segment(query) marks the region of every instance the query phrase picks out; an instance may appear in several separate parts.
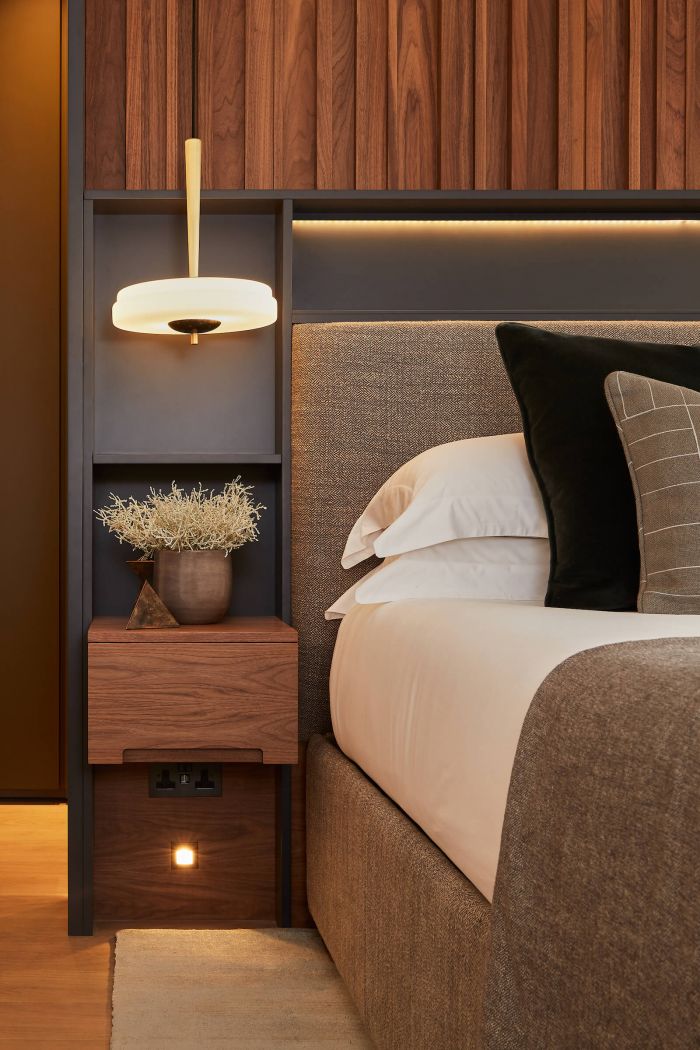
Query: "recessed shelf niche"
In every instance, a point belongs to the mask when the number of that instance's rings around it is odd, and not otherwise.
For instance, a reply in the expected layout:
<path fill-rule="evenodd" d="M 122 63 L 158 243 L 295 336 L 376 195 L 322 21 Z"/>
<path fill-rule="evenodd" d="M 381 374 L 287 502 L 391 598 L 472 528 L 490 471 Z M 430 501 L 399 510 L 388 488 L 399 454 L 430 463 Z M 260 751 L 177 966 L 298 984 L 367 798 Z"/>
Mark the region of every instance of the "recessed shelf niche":
<path fill-rule="evenodd" d="M 111 492 L 123 498 L 133 496 L 142 500 L 152 487 L 167 491 L 173 481 L 188 489 L 201 482 L 206 487 L 220 490 L 224 483 L 240 475 L 243 483 L 253 485 L 255 501 L 266 506 L 259 523 L 260 535 L 257 542 L 248 544 L 231 554 L 233 561 L 233 590 L 230 615 L 275 615 L 277 599 L 275 569 L 276 563 L 277 467 L 264 465 L 236 468 L 223 465 L 191 465 L 173 467 L 140 465 L 108 465 L 96 467 L 94 472 L 93 497 L 95 508 L 107 504 Z M 133 606 L 138 590 L 138 581 L 125 564 L 128 559 L 138 556 L 128 546 L 119 543 L 99 522 L 95 522 L 93 530 L 93 615 L 127 616 Z"/>

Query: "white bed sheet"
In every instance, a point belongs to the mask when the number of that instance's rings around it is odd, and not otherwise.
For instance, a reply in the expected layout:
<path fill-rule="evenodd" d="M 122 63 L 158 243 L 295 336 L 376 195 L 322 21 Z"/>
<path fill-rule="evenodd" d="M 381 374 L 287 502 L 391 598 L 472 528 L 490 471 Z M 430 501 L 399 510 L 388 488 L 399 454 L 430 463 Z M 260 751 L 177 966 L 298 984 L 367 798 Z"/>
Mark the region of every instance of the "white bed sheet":
<path fill-rule="evenodd" d="M 565 658 L 591 647 L 630 640 L 700 635 L 700 616 L 622 613 L 546 608 L 534 604 L 456 600 L 420 601 L 356 606 L 341 623 L 332 664 L 330 690 L 333 727 L 338 746 L 408 814 L 490 901 L 493 894 L 509 781 L 521 728 L 532 698 L 546 675 Z"/>

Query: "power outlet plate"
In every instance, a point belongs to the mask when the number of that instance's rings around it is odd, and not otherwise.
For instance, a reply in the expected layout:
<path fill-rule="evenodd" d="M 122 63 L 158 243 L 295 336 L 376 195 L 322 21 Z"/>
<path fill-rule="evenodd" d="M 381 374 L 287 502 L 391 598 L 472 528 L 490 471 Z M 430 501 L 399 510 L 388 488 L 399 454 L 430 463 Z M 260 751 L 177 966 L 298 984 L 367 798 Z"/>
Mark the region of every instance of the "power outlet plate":
<path fill-rule="evenodd" d="M 221 764 L 203 763 L 173 763 L 149 765 L 149 796 L 154 798 L 215 797 L 222 795 L 222 768 Z"/>

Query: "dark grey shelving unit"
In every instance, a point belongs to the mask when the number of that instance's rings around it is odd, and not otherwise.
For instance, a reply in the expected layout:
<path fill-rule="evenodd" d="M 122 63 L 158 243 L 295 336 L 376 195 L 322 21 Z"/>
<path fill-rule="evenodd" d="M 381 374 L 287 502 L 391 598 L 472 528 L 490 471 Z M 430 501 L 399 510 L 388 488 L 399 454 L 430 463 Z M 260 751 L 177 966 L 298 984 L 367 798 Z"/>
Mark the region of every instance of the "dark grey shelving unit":
<path fill-rule="evenodd" d="M 236 611 L 270 611 L 290 620 L 290 415 L 292 323 L 319 321 L 481 318 L 700 318 L 693 308 L 700 262 L 700 226 L 677 236 L 678 224 L 644 229 L 634 245 L 627 244 L 621 228 L 610 228 L 605 252 L 586 235 L 571 250 L 563 227 L 526 245 L 516 225 L 501 233 L 484 226 L 472 237 L 437 236 L 440 227 L 402 232 L 390 225 L 398 219 L 697 219 L 700 215 L 700 191 L 493 191 L 204 191 L 202 205 L 202 270 L 209 273 L 214 261 L 243 276 L 254 257 L 262 268 L 255 275 L 273 284 L 280 307 L 275 329 L 203 343 L 198 358 L 181 344 L 130 337 L 111 328 L 108 307 L 121 284 L 185 272 L 185 194 L 179 191 L 83 191 L 83 1 L 71 0 L 68 8 L 67 57 L 67 108 L 64 299 L 64 682 L 67 716 L 69 807 L 69 931 L 80 935 L 92 928 L 92 776 L 86 761 L 85 638 L 94 611 L 123 611 L 133 596 L 111 540 L 94 530 L 92 508 L 111 487 L 130 491 L 174 478 L 216 483 L 236 471 L 265 493 L 271 509 L 260 546 L 244 556 Z M 387 220 L 387 226 L 367 228 L 324 227 L 323 219 Z M 289 820 L 289 777 L 278 778 L 280 824 Z M 216 441 L 200 427 L 207 422 L 207 390 L 216 394 Z M 280 915 L 288 908 L 288 883 L 278 880 Z M 278 866 L 282 866 L 283 836 L 278 837 Z M 189 416 L 182 386 L 193 400 Z M 294 219 L 308 220 L 295 233 Z"/>

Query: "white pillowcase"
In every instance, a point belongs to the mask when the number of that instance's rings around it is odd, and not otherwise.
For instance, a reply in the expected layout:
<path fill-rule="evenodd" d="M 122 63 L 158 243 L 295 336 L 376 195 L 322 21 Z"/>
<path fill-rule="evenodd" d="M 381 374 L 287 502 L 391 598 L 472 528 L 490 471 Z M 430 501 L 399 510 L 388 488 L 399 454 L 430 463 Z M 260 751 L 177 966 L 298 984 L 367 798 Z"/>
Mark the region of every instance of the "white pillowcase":
<path fill-rule="evenodd" d="M 394 556 L 455 540 L 477 537 L 548 537 L 547 526 L 542 500 L 529 464 L 522 433 L 455 441 L 428 449 L 399 468 L 380 488 L 351 530 L 342 558 L 342 567 L 349 568 L 374 554 L 380 557 Z"/>
<path fill-rule="evenodd" d="M 450 541 L 412 551 L 390 558 L 367 574 L 336 601 L 325 613 L 326 620 L 342 618 L 356 604 L 371 604 L 406 600 L 452 598 L 510 601 L 525 601 L 543 604 L 549 576 L 550 551 L 548 540 L 540 538 L 484 537 Z"/>

